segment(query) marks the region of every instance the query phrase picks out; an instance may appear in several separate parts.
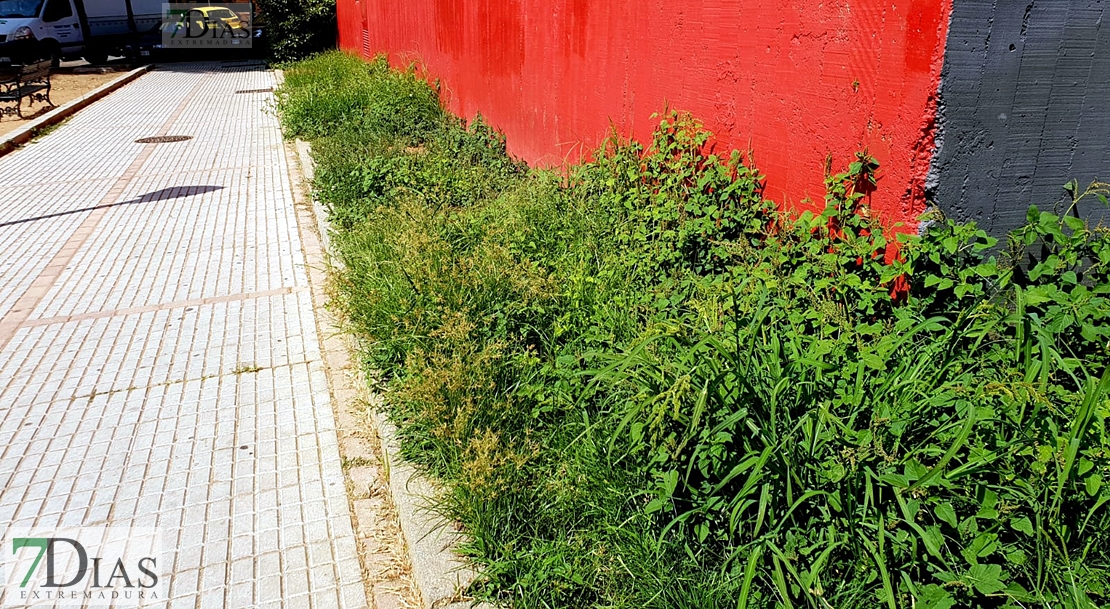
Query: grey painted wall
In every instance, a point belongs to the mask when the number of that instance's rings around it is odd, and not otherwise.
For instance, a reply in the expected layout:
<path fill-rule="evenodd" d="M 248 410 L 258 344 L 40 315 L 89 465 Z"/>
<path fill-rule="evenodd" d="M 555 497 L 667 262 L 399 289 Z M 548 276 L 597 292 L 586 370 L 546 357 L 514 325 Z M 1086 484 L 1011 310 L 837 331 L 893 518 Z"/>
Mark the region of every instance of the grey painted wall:
<path fill-rule="evenodd" d="M 949 217 L 974 221 L 998 236 L 1021 224 L 1030 203 L 1045 209 L 1067 196 L 1060 187 L 1074 177 L 1085 187 L 1094 178 L 1110 182 L 1110 22 L 1110 0 L 955 0 L 940 90 L 938 147 L 929 180 L 929 195 Z M 1080 211 L 1095 220 L 1110 223 L 1110 215 L 1097 201 Z"/>

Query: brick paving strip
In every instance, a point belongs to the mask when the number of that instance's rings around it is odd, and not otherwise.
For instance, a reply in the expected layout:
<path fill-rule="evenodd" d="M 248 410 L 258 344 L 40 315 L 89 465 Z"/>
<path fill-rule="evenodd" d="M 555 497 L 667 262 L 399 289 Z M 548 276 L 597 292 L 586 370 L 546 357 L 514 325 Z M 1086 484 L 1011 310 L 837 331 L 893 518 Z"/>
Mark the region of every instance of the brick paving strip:
<path fill-rule="evenodd" d="M 259 65 L 178 64 L 151 72 L 87 108 L 52 133 L 0 159 L 0 495 L 0 529 L 114 526 L 161 528 L 164 546 L 161 564 L 168 600 L 159 607 L 372 607 L 388 577 L 364 571 L 352 522 L 328 378 L 286 157 L 269 93 L 235 94 L 273 87 L 273 74 Z M 189 141 L 140 145 L 134 140 L 158 135 L 189 135 Z M 388 531 L 389 523 L 366 523 Z"/>

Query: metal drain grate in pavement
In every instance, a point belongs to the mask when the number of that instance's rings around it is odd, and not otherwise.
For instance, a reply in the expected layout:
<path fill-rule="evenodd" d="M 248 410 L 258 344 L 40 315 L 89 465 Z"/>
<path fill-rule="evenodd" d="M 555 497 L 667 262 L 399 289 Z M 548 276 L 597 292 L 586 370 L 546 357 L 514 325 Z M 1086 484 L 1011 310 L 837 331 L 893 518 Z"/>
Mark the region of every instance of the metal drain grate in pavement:
<path fill-rule="evenodd" d="M 192 139 L 192 136 L 174 135 L 169 136 L 158 136 L 141 138 L 134 141 L 135 143 L 148 144 L 156 144 L 177 142 L 186 141 Z"/>
<path fill-rule="evenodd" d="M 239 90 L 235 91 L 235 94 L 241 94 L 264 93 L 268 93 L 273 92 L 272 86 L 267 88 L 255 89 L 249 89 Z"/>

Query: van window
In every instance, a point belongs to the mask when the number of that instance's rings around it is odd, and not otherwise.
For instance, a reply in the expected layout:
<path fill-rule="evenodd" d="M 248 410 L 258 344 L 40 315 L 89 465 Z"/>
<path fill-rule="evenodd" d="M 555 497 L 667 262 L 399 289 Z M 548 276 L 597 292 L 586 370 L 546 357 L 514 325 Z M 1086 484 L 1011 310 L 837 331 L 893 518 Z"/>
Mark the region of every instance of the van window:
<path fill-rule="evenodd" d="M 42 0 L 0 0 L 0 18 L 31 18 L 37 16 L 42 4 Z"/>
<path fill-rule="evenodd" d="M 48 0 L 42 18 L 44 22 L 54 22 L 72 16 L 73 14 L 72 8 L 69 0 Z"/>

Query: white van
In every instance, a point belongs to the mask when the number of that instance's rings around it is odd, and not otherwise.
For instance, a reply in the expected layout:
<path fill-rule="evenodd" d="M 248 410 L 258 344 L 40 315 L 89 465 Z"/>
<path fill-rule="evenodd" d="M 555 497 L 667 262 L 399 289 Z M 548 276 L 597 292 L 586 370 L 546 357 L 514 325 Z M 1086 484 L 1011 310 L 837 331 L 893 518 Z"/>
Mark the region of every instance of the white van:
<path fill-rule="evenodd" d="M 162 0 L 0 0 L 0 63 L 40 58 L 51 58 L 55 59 L 83 57 L 94 63 L 101 62 L 110 54 L 121 54 L 138 43 L 142 37 L 156 37 L 161 20 Z"/>

